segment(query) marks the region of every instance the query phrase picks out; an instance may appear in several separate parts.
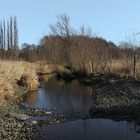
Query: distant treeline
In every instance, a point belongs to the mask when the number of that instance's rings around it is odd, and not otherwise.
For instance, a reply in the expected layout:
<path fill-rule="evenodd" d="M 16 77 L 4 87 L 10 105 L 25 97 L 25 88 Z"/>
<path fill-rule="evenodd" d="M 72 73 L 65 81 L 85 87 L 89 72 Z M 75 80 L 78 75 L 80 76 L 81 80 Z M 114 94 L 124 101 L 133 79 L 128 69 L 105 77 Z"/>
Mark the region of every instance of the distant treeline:
<path fill-rule="evenodd" d="M 133 43 L 129 42 L 123 42 L 117 45 L 110 41 L 108 41 L 102 38 L 92 34 L 91 29 L 83 27 L 80 28 L 79 31 L 75 31 L 70 24 L 70 18 L 66 14 L 57 17 L 58 21 L 54 24 L 50 25 L 50 34 L 43 37 L 38 45 L 24 43 L 19 50 L 18 43 L 18 31 L 16 17 L 12 18 L 6 22 L 3 20 L 0 25 L 0 55 L 1 59 L 15 59 L 34 62 L 39 61 L 45 61 L 51 64 L 57 64 L 69 67 L 73 72 L 74 70 L 92 73 L 95 72 L 110 72 L 112 66 L 116 61 L 120 61 L 126 69 L 130 69 L 130 74 L 136 62 L 134 59 L 137 53 L 137 59 L 138 61 L 140 49 L 137 47 L 137 49 L 133 49 L 136 47 Z"/>
<path fill-rule="evenodd" d="M 134 53 L 134 49 L 136 46 L 131 42 L 123 42 L 118 45 L 116 45 L 112 42 L 111 41 L 107 41 L 104 39 L 95 35 L 93 35 L 91 29 L 88 29 L 84 27 L 81 27 L 79 31 L 76 31 L 71 27 L 70 22 L 70 18 L 66 15 L 60 15 L 62 16 L 58 16 L 58 21 L 54 24 L 50 25 L 50 34 L 43 37 L 38 45 L 23 44 L 22 49 L 20 52 L 20 58 L 27 61 L 32 61 L 43 60 L 51 64 L 57 64 L 65 66 L 67 66 L 73 71 L 81 71 L 90 73 L 97 72 L 110 72 L 112 69 L 113 64 L 118 65 L 117 67 L 120 67 L 120 64 L 114 64 L 119 62 L 125 69 L 123 67 L 124 70 L 129 72 L 130 73 L 135 73 L 133 72 L 133 68 L 136 62 L 136 60 L 134 63 L 134 57 L 136 53 Z M 137 48 L 135 52 L 137 52 L 137 59 L 139 52 L 140 48 Z"/>

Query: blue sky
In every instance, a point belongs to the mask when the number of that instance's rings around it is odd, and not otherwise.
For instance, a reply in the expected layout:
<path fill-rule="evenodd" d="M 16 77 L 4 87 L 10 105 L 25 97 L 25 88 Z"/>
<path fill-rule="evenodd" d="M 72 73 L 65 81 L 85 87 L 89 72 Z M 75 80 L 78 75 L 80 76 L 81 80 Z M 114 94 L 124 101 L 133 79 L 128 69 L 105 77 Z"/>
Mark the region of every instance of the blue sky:
<path fill-rule="evenodd" d="M 129 36 L 136 32 L 140 32 L 140 0 L 0 0 L 0 19 L 7 19 L 11 16 L 17 16 L 18 25 L 19 29 L 19 45 L 25 42 L 30 43 L 38 43 L 41 37 L 49 32 L 49 24 L 55 23 L 57 19 L 55 16 L 60 15 L 65 13 L 70 16 L 71 24 L 74 28 L 78 30 L 80 26 L 84 26 L 89 27 L 93 30 L 93 33 L 95 33 L 99 36 L 117 43 L 122 40 L 124 40 Z"/>

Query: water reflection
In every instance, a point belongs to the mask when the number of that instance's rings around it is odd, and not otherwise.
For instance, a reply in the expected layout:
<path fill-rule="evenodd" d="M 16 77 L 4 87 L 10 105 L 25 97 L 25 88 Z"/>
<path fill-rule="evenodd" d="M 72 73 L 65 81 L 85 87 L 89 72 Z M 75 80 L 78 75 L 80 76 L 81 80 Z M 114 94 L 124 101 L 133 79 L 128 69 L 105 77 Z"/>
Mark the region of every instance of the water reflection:
<path fill-rule="evenodd" d="M 135 132 L 140 132 L 140 126 L 136 124 L 123 121 L 118 122 L 110 120 L 104 119 L 85 119 L 89 115 L 88 113 L 89 107 L 93 105 L 94 103 L 93 95 L 94 93 L 94 89 L 90 87 L 82 85 L 80 85 L 78 81 L 73 81 L 69 83 L 67 83 L 63 81 L 58 81 L 52 78 L 53 79 L 48 80 L 47 85 L 46 83 L 46 88 L 42 88 L 38 93 L 34 92 L 28 94 L 25 99 L 24 103 L 28 106 L 38 108 L 47 108 L 51 109 L 56 108 L 58 112 L 68 116 L 69 117 L 75 117 L 76 119 L 83 118 L 85 118 L 83 120 L 79 120 L 50 126 L 46 126 L 38 127 L 38 132 L 34 132 L 34 136 L 32 136 L 36 139 L 46 140 L 79 140 L 77 139 L 84 140 L 138 140 L 140 139 L 140 135 Z M 41 119 L 36 117 L 34 119 L 36 120 Z M 49 119 L 45 117 L 44 119 Z"/>
<path fill-rule="evenodd" d="M 34 105 L 35 102 L 37 102 L 37 92 L 35 91 L 31 91 L 33 92 L 28 92 L 25 98 L 26 98 L 26 101 L 30 107 L 31 106 Z"/>
<path fill-rule="evenodd" d="M 82 140 L 138 140 L 140 139 L 140 135 L 136 133 L 133 129 L 134 124 L 133 123 L 129 123 L 125 121 L 117 122 L 111 120 L 103 119 L 88 119 L 86 120 L 79 120 L 71 122 L 63 123 L 64 124 L 59 124 L 52 126 L 44 126 L 39 129 L 39 131 L 41 134 L 39 138 L 42 140 L 45 140 L 47 137 L 47 140 L 79 140 L 77 139 Z M 47 132 L 47 136 L 43 135 Z M 34 137 L 37 137 L 37 135 L 34 135 Z"/>
<path fill-rule="evenodd" d="M 81 85 L 80 85 L 78 81 L 73 81 L 70 83 L 66 83 L 65 81 L 61 80 L 62 81 L 57 81 L 57 80 L 53 78 L 47 81 L 46 88 L 42 88 L 38 93 L 39 94 L 33 93 L 29 93 L 31 94 L 27 96 L 25 100 L 25 104 L 31 107 L 44 108 L 48 108 L 50 109 L 57 108 L 57 111 L 66 115 L 70 117 L 86 117 L 89 115 L 88 111 L 89 107 L 93 104 L 93 100 L 92 96 L 93 92 L 93 88 L 87 86 Z"/>

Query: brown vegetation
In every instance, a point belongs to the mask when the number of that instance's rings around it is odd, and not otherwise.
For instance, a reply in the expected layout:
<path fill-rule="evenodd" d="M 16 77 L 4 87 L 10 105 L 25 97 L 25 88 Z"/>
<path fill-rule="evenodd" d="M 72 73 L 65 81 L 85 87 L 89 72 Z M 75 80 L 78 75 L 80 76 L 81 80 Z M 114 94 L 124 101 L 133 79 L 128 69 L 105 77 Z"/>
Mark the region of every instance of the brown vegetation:
<path fill-rule="evenodd" d="M 37 65 L 32 63 L 29 63 L 21 61 L 0 61 L 0 92 L 1 104 L 3 104 L 12 99 L 16 97 L 17 94 L 23 94 L 21 93 L 17 93 L 19 87 L 16 85 L 16 81 L 20 79 L 23 77 L 23 74 L 26 78 L 26 82 L 27 88 L 25 88 L 25 90 L 29 90 L 36 89 L 39 85 L 39 84 L 36 72 L 37 68 Z"/>
<path fill-rule="evenodd" d="M 21 76 L 19 81 L 18 79 L 18 85 L 25 87 L 29 90 L 35 90 L 39 88 L 38 76 L 37 75 L 35 71 L 31 70 L 30 70 L 28 71 L 27 71 L 23 74 Z"/>
<path fill-rule="evenodd" d="M 40 66 L 38 72 L 40 68 L 45 73 L 54 70 L 54 66 L 56 70 L 60 69 L 60 66 L 64 68 L 68 67 L 70 72 L 79 71 L 86 74 L 95 73 L 114 73 L 122 75 L 133 76 L 134 78 L 139 77 L 139 70 L 138 66 L 139 56 L 140 49 L 132 42 L 123 42 L 117 45 L 110 41 L 107 41 L 104 39 L 95 35 L 93 35 L 91 29 L 82 26 L 79 31 L 75 31 L 70 24 L 70 17 L 65 14 L 57 17 L 57 22 L 50 25 L 50 34 L 43 37 L 38 45 L 24 43 L 21 50 L 18 47 L 18 31 L 16 17 L 12 18 L 12 16 L 5 26 L 5 21 L 1 22 L 0 29 L 0 49 L 1 47 L 0 53 L 2 59 L 13 59 L 33 62 L 37 62 Z M 49 64 L 50 68 L 45 64 Z"/>
<path fill-rule="evenodd" d="M 57 66 L 61 66 L 64 71 L 68 68 L 70 72 L 80 72 L 85 74 L 98 73 L 106 73 L 104 74 L 114 73 L 120 75 L 121 77 L 126 76 L 126 77 L 131 76 L 135 78 L 139 77 L 139 70 L 138 66 L 139 60 L 139 49 L 136 45 L 131 42 L 122 42 L 117 46 L 112 42 L 96 36 L 92 34 L 91 30 L 84 27 L 80 27 L 80 31 L 76 31 L 71 27 L 70 22 L 70 18 L 66 15 L 58 16 L 58 21 L 54 24 L 50 25 L 51 30 L 50 35 L 44 36 L 41 40 L 39 45 L 35 45 L 25 44 L 23 48 L 20 52 L 20 59 L 36 62 L 37 61 L 43 61 L 49 64 L 56 66 L 56 71 L 58 70 Z"/>

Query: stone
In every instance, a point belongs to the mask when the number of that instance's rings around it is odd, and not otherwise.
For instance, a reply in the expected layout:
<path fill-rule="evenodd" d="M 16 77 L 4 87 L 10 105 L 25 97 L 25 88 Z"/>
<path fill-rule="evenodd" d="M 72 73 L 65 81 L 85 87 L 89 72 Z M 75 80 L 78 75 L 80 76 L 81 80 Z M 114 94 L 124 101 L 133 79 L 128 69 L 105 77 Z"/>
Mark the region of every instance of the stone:
<path fill-rule="evenodd" d="M 47 115 L 51 115 L 53 113 L 49 111 L 46 111 L 45 114 Z"/>
<path fill-rule="evenodd" d="M 32 121 L 31 120 L 32 124 L 37 124 L 37 121 Z"/>
<path fill-rule="evenodd" d="M 19 120 L 25 121 L 26 120 L 30 118 L 31 117 L 25 114 L 19 114 L 14 112 L 10 112 L 9 115 Z"/>

